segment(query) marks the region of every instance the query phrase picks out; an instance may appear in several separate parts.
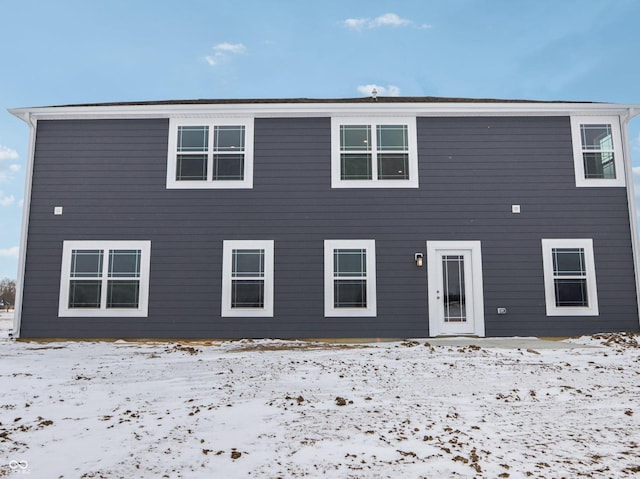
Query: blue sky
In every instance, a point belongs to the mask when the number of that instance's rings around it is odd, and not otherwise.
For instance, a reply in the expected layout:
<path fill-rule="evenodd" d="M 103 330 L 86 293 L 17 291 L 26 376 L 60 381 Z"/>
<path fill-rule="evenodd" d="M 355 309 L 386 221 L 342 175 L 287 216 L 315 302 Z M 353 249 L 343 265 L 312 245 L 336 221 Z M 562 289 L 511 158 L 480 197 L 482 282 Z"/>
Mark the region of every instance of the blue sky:
<path fill-rule="evenodd" d="M 581 100 L 640 104 L 640 32 L 640 1 L 634 0 L 322 0 L 184 0 L 180 2 L 160 0 L 0 0 L 0 277 L 16 277 L 28 132 L 27 126 L 6 112 L 6 108 L 117 101 L 205 98 L 353 97 L 368 94 L 368 85 L 376 85 L 380 95 Z M 640 117 L 631 123 L 633 165 L 640 165 Z"/>

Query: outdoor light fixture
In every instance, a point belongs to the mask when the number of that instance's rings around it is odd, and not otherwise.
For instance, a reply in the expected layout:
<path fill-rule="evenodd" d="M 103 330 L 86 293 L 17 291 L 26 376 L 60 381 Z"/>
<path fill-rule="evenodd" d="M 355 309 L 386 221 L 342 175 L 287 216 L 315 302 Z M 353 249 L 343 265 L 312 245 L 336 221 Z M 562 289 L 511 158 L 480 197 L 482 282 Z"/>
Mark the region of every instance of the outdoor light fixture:
<path fill-rule="evenodd" d="M 423 266 L 423 254 L 421 253 L 415 253 L 414 257 L 416 264 L 416 266 L 421 267 Z"/>

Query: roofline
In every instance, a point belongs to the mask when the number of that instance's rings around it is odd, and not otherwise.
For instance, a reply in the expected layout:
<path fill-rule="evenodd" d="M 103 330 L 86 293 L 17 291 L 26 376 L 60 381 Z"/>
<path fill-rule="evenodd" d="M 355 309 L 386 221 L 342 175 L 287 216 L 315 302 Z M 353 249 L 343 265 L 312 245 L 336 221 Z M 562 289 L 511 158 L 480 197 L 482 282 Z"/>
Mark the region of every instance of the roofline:
<path fill-rule="evenodd" d="M 640 114 L 640 104 L 630 104 L 521 100 L 472 99 L 427 97 L 380 97 L 376 99 L 365 97 L 346 99 L 268 99 L 212 100 L 178 100 L 89 104 L 18 108 L 7 110 L 12 114 L 26 122 L 30 118 L 49 120 L 67 119 L 155 118 L 224 116 L 233 117 L 281 117 L 304 116 L 382 116 L 405 115 L 428 116 L 561 116 L 575 114 L 614 115 L 626 114 L 632 117 Z"/>

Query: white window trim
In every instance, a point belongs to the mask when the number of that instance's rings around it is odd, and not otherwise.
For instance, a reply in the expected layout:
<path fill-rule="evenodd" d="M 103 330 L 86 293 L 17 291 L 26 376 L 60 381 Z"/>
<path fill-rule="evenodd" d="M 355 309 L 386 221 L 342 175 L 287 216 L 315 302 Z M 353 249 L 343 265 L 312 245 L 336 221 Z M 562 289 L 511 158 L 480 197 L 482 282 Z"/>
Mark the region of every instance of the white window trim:
<path fill-rule="evenodd" d="M 619 118 L 616 116 L 571 116 L 571 123 L 574 163 L 575 179 L 577 187 L 625 187 L 625 164 L 623 156 L 622 139 Z M 614 162 L 616 174 L 616 179 L 589 179 L 585 178 L 582 143 L 580 127 L 585 124 L 610 124 L 612 129 L 614 156 Z"/>
<path fill-rule="evenodd" d="M 241 118 L 193 119 L 171 118 L 169 122 L 166 189 L 249 189 L 253 188 L 254 128 L 254 118 Z M 208 170 L 211 174 L 213 159 L 213 143 L 212 138 L 214 126 L 245 126 L 244 169 L 244 180 L 220 180 L 216 181 L 202 180 L 176 180 L 177 150 L 177 132 L 179 126 L 209 126 L 209 133 Z"/>
<path fill-rule="evenodd" d="M 274 240 L 223 240 L 223 247 L 222 290 L 221 313 L 221 317 L 273 317 L 274 291 Z M 264 308 L 231 308 L 232 276 L 232 252 L 237 249 L 260 249 L 264 250 Z"/>
<path fill-rule="evenodd" d="M 375 317 L 377 313 L 376 280 L 376 263 L 375 240 L 324 240 L 324 281 L 325 317 Z M 367 308 L 334 308 L 334 263 L 333 254 L 335 249 L 366 249 L 367 287 Z"/>
<path fill-rule="evenodd" d="M 331 117 L 331 180 L 332 188 L 419 188 L 419 180 L 416 123 L 416 117 Z M 372 140 L 375 146 L 377 137 L 376 132 L 376 125 L 392 125 L 407 125 L 408 143 L 409 149 L 408 153 L 409 179 L 405 180 L 378 180 L 377 175 L 377 164 L 376 151 L 372 149 L 372 180 L 341 180 L 340 175 L 340 156 L 340 125 L 370 125 L 372 129 Z"/>
<path fill-rule="evenodd" d="M 542 239 L 542 247 L 545 293 L 546 311 L 547 316 L 598 316 L 599 314 L 593 244 L 593 239 Z M 587 281 L 587 291 L 589 303 L 589 307 L 556 307 L 555 296 L 554 277 L 552 251 L 555 248 L 582 248 L 584 253 Z"/>
<path fill-rule="evenodd" d="M 64 241 L 61 268 L 61 276 L 58 317 L 148 317 L 149 278 L 150 266 L 151 241 L 146 240 L 138 241 L 108 241 L 83 240 L 79 241 Z M 139 284 L 139 303 L 138 308 L 113 308 L 107 309 L 105 304 L 106 292 L 105 284 L 108 279 L 108 253 L 109 249 L 141 250 L 141 256 Z M 105 253 L 103 257 L 102 286 L 103 298 L 99 309 L 89 308 L 68 308 L 72 251 L 77 249 L 92 250 L 103 250 Z"/>

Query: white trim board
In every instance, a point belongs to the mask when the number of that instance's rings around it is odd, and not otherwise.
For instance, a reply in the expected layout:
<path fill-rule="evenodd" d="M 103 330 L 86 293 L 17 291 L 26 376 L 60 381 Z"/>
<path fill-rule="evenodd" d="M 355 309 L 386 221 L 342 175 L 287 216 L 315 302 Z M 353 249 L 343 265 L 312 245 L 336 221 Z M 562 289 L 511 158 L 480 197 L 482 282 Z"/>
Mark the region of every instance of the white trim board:
<path fill-rule="evenodd" d="M 283 117 L 380 116 L 517 116 L 521 115 L 532 116 L 613 115 L 627 114 L 632 117 L 640 114 L 640 105 L 630 104 L 595 103 L 560 103 L 476 102 L 462 103 L 444 102 L 440 103 L 416 102 L 371 102 L 365 103 L 348 103 L 344 102 L 328 103 L 259 103 L 189 104 L 176 102 L 171 104 L 103 105 L 13 108 L 7 111 L 25 121 L 31 116 L 40 119 L 97 119 L 120 118 L 164 118 L 185 116 L 193 118 L 222 117 Z"/>

